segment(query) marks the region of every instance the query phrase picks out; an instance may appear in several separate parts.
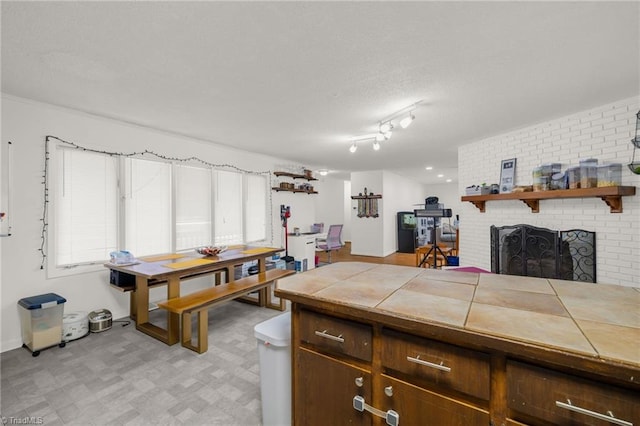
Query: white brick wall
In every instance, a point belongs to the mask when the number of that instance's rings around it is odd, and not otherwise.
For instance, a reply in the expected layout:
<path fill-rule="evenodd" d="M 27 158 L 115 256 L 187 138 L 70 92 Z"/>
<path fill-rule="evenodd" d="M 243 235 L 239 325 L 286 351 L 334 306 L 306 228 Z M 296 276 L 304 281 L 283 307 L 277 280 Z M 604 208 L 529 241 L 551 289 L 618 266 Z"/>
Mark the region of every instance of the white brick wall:
<path fill-rule="evenodd" d="M 563 170 L 585 158 L 597 158 L 599 163 L 622 162 L 622 184 L 637 187 L 640 183 L 640 176 L 632 174 L 626 166 L 632 159 L 633 147 L 630 141 L 635 135 L 636 114 L 640 108 L 640 98 L 634 97 L 501 135 L 482 140 L 460 147 L 458 152 L 459 191 L 462 195 L 466 186 L 484 183 L 490 184 L 499 182 L 501 163 L 503 159 L 516 158 L 516 185 L 531 185 L 533 168 L 543 163 L 562 162 Z M 460 214 L 460 263 L 490 270 L 490 226 L 526 224 L 558 230 L 584 229 L 596 232 L 597 282 L 640 287 L 640 189 L 636 196 L 623 197 L 623 214 L 610 213 L 609 207 L 601 200 L 597 198 L 540 200 L 540 213 L 532 213 L 529 207 L 521 201 L 490 201 L 486 203 L 486 213 L 482 213 L 470 203 L 463 203 Z M 640 162 L 640 149 L 635 159 Z"/>

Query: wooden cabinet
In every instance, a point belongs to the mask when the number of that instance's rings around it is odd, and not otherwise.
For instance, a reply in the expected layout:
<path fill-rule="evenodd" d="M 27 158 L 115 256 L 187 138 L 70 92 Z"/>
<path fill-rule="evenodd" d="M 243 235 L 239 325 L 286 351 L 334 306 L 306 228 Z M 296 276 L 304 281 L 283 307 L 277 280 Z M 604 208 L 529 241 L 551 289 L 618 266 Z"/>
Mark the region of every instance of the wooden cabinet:
<path fill-rule="evenodd" d="M 319 425 L 371 425 L 372 421 L 368 413 L 358 411 L 353 408 L 354 397 L 359 396 L 366 401 L 371 401 L 372 387 L 370 364 L 361 361 L 370 361 L 372 357 L 371 343 L 372 339 L 372 328 L 366 325 L 340 319 L 307 310 L 301 310 L 298 315 L 300 319 L 294 332 L 300 338 L 292 340 L 294 364 L 294 384 L 293 388 L 294 412 L 294 424 L 308 426 Z"/>
<path fill-rule="evenodd" d="M 488 402 L 490 394 L 489 357 L 485 354 L 386 329 L 379 324 L 363 323 L 305 309 L 300 309 L 296 306 L 294 310 L 300 321 L 294 321 L 293 344 L 294 362 L 294 425 L 356 424 L 369 425 L 393 424 L 397 414 L 398 424 L 424 426 L 489 424 Z M 357 410 L 358 402 L 353 400 L 358 395 L 361 411 Z M 380 417 L 390 416 L 389 420 Z"/>
<path fill-rule="evenodd" d="M 640 400 L 638 393 L 593 381 L 557 372 L 553 370 L 510 360 L 507 364 L 507 403 L 511 413 L 510 418 L 530 424 L 545 424 L 549 422 L 555 425 L 563 426 L 576 425 L 601 426 L 613 424 L 627 426 L 640 424 Z"/>
<path fill-rule="evenodd" d="M 293 396 L 294 425 L 315 426 L 352 424 L 382 426 L 392 424 L 428 426 L 525 426 L 571 426 L 640 425 L 640 390 L 632 377 L 628 383 L 582 366 L 583 371 L 571 369 L 570 362 L 562 361 L 555 367 L 529 351 L 530 359 L 517 359 L 504 346 L 496 350 L 489 344 L 474 347 L 464 338 L 439 340 L 436 336 L 448 336 L 434 325 L 426 337 L 419 327 L 409 326 L 404 328 L 391 318 L 384 315 L 369 315 L 366 308 L 320 303 L 321 307 L 309 306 L 294 302 L 292 306 Z"/>

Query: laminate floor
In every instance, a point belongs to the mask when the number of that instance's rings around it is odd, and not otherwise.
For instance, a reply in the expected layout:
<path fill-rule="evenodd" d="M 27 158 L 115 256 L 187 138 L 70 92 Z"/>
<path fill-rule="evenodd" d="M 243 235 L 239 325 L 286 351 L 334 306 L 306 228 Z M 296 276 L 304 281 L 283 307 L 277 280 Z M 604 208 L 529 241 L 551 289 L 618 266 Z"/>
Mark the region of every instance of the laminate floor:
<path fill-rule="evenodd" d="M 85 425 L 261 425 L 261 404 L 259 358 L 254 329 L 255 325 L 282 312 L 237 302 L 230 302 L 209 310 L 209 350 L 201 355 L 178 345 L 168 346 L 136 330 L 134 324 L 115 323 L 111 329 L 70 342 L 63 348 L 54 347 L 42 351 L 38 357 L 32 357 L 27 349 L 21 348 L 1 353 L 1 415 L 6 424 Z M 163 312 L 153 311 L 156 316 Z"/>
<path fill-rule="evenodd" d="M 91 425 L 228 425 L 249 426 L 261 424 L 261 402 L 259 356 L 253 326 L 282 312 L 233 301 L 209 310 L 209 350 L 200 355 L 179 345 L 168 346 L 136 330 L 133 324 L 115 322 L 111 329 L 70 342 L 63 348 L 55 347 L 41 351 L 39 357 L 32 357 L 28 350 L 20 348 L 0 354 L 0 413 L 4 424 Z M 348 245 L 332 255 L 332 262 L 353 260 L 414 266 L 415 258 L 413 254 L 396 253 L 384 258 L 350 255 Z M 162 322 L 163 312 L 158 310 L 150 313 L 157 323 Z M 318 252 L 321 262 L 328 261 L 326 253 Z"/>

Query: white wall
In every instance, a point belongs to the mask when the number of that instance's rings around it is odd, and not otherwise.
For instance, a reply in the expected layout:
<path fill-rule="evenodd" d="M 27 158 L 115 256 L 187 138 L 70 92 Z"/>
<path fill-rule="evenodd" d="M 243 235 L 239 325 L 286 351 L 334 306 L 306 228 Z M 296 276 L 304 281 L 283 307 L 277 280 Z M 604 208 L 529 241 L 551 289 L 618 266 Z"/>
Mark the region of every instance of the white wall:
<path fill-rule="evenodd" d="M 378 200 L 378 207 L 380 214 L 378 218 L 370 217 L 357 218 L 357 200 L 348 199 L 351 205 L 351 254 L 356 255 L 379 256 L 384 256 L 383 221 L 384 204 L 386 200 L 383 191 L 383 175 L 382 171 L 370 171 L 368 172 L 355 172 L 351 173 L 351 195 L 355 195 L 364 194 L 364 188 L 367 188 L 367 193 L 382 194 L 383 198 Z"/>
<path fill-rule="evenodd" d="M 397 251 L 397 235 L 396 212 L 401 211 L 413 211 L 415 208 L 414 204 L 423 202 L 425 195 L 425 186 L 390 172 L 386 171 L 351 172 L 351 195 L 358 195 L 364 192 L 365 186 L 368 193 L 381 194 L 382 198 L 378 200 L 379 218 L 357 217 L 357 200 L 351 200 L 351 254 L 382 257 L 389 255 Z"/>
<path fill-rule="evenodd" d="M 635 135 L 636 114 L 640 106 L 640 98 L 634 97 L 469 144 L 459 148 L 459 194 L 463 194 L 466 186 L 482 183 L 498 183 L 502 159 L 517 158 L 516 173 L 516 185 L 530 185 L 532 181 L 532 169 L 541 163 L 560 162 L 564 167 L 575 165 L 583 158 L 596 158 L 601 162 L 622 162 L 622 185 L 639 186 L 640 176 L 632 174 L 626 166 L 631 160 L 633 147 L 629 140 Z M 540 213 L 533 213 L 522 201 L 490 201 L 486 203 L 486 213 L 481 213 L 470 203 L 463 203 L 461 210 L 460 239 L 460 263 L 490 269 L 490 226 L 526 224 L 558 230 L 584 229 L 596 232 L 597 282 L 640 287 L 640 193 L 634 196 L 623 197 L 623 214 L 610 213 L 609 207 L 598 198 L 540 200 Z"/>
<path fill-rule="evenodd" d="M 318 194 L 314 196 L 316 216 L 316 222 L 325 224 L 325 232 L 328 231 L 329 226 L 333 224 L 343 224 L 342 237 L 343 242 L 348 240 L 345 238 L 349 235 L 350 221 L 345 222 L 344 208 L 345 200 L 345 181 L 327 176 L 324 177 L 318 176 L 319 180 L 314 182 L 318 190 Z"/>
<path fill-rule="evenodd" d="M 66 298 L 65 311 L 90 311 L 101 308 L 109 309 L 116 319 L 127 316 L 129 311 L 129 296 L 112 289 L 109 285 L 108 270 L 54 279 L 47 279 L 45 270 L 40 268 L 42 261 L 40 249 L 42 233 L 44 156 L 45 136 L 51 135 L 91 148 L 125 153 L 147 149 L 171 157 L 187 157 L 194 156 L 215 164 L 230 164 L 249 170 L 274 170 L 275 164 L 282 164 L 282 160 L 158 131 L 13 97 L 2 94 L 2 140 L 13 142 L 14 175 L 13 202 L 13 236 L 0 239 L 1 269 L 0 280 L 1 286 L 0 324 L 2 338 L 0 352 L 22 346 L 17 304 L 19 299 L 52 291 Z M 274 245 L 280 246 L 282 232 L 279 216 L 279 203 L 291 205 L 293 213 L 292 222 L 301 226 L 315 222 L 314 195 L 272 192 L 274 216 L 273 221 Z M 151 294 L 154 299 L 162 298 L 162 293 Z"/>

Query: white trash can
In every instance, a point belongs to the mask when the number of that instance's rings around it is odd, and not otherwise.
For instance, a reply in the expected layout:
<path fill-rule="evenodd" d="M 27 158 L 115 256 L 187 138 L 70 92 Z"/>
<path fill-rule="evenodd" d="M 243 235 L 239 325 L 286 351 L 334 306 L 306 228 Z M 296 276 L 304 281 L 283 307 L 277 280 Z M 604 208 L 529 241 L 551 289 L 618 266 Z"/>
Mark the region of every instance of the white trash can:
<path fill-rule="evenodd" d="M 258 346 L 261 386 L 262 422 L 263 426 L 291 426 L 291 350 L 290 346 L 291 336 L 291 316 L 288 312 L 265 321 L 256 325 L 254 331 Z"/>

